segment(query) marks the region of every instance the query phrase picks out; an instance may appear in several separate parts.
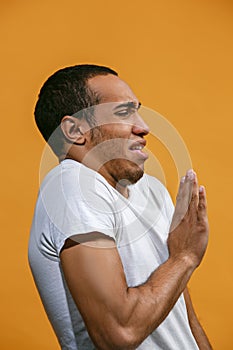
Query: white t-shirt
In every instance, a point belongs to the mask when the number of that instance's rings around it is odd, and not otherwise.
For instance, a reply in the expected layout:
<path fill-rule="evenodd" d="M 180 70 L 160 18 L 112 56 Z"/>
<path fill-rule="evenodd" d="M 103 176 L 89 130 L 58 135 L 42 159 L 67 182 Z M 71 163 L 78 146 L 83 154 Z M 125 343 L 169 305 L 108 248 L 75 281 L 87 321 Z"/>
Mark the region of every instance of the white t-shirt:
<path fill-rule="evenodd" d="M 87 332 L 81 316 L 71 296 L 65 281 L 60 263 L 59 254 L 67 238 L 80 234 L 97 231 L 112 237 L 115 241 L 122 261 L 128 286 L 130 287 L 139 285 L 145 282 L 154 270 L 168 259 L 167 237 L 174 208 L 167 190 L 157 179 L 145 174 L 137 183 L 129 187 L 129 198 L 127 199 L 120 194 L 98 173 L 72 160 L 64 160 L 47 175 L 42 184 L 36 205 L 29 243 L 29 260 L 32 272 L 46 312 L 63 350 L 90 350 L 95 348 Z M 138 349 L 143 350 L 159 349 L 164 350 L 193 350 L 198 348 L 189 326 L 185 302 L 182 294 L 167 317 L 157 329 L 141 343 Z"/>

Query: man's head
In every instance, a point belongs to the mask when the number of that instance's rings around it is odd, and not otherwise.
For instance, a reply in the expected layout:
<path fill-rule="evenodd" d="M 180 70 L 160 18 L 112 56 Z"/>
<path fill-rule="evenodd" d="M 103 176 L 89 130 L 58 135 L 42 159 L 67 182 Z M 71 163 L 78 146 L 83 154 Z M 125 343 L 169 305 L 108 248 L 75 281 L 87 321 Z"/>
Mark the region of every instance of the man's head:
<path fill-rule="evenodd" d="M 99 96 L 90 89 L 87 83 L 89 79 L 98 76 L 110 74 L 117 76 L 117 73 L 111 69 L 103 66 L 91 65 L 75 65 L 77 66 L 67 67 L 56 72 L 46 81 L 40 91 L 39 97 L 35 109 L 35 119 L 38 127 L 45 140 L 49 143 L 51 147 L 57 156 L 61 155 L 64 140 L 62 133 L 59 132 L 61 122 L 63 117 L 67 115 L 71 115 L 99 103 Z M 91 127 L 94 121 L 90 114 L 88 121 Z"/>
<path fill-rule="evenodd" d="M 137 182 L 143 174 L 145 161 L 148 157 L 143 151 L 145 144 L 144 136 L 148 133 L 148 128 L 138 113 L 140 103 L 128 85 L 118 77 L 116 73 L 108 68 L 87 65 L 67 68 L 56 73 L 47 81 L 41 91 L 35 112 L 37 124 L 43 135 L 58 156 L 61 156 L 62 145 L 65 150 L 65 157 L 78 161 L 102 174 L 112 186 L 117 187 L 117 185 L 124 187 L 131 183 Z"/>

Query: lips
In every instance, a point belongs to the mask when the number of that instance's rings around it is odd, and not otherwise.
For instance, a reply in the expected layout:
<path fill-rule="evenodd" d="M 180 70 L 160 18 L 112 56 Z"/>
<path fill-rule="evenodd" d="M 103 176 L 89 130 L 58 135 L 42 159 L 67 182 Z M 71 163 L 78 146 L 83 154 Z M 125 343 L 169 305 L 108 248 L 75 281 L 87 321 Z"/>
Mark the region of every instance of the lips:
<path fill-rule="evenodd" d="M 143 150 L 146 145 L 146 140 L 143 139 L 143 140 L 138 141 L 134 142 L 130 145 L 129 150 L 134 153 L 141 158 L 146 159 L 148 158 L 148 155 L 147 154 L 143 152 Z"/>
<path fill-rule="evenodd" d="M 146 145 L 146 140 L 143 139 L 138 141 L 132 142 L 131 140 L 131 144 L 129 148 L 131 150 L 136 148 L 137 149 L 143 149 Z"/>

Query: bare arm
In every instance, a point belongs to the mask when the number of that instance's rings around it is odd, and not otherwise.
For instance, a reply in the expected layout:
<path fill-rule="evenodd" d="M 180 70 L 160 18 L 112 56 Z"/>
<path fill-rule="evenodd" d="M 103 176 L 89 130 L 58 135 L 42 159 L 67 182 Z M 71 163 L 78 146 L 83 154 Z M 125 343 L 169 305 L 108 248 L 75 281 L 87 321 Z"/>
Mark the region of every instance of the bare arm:
<path fill-rule="evenodd" d="M 184 295 L 187 309 L 190 327 L 198 345 L 200 350 L 212 350 L 212 347 L 200 323 L 197 317 L 193 307 L 189 292 L 187 287 L 184 291 Z"/>
<path fill-rule="evenodd" d="M 173 231 L 169 234 L 168 245 L 170 255 L 168 260 L 151 275 L 147 282 L 140 286 L 132 288 L 128 288 L 120 258 L 116 248 L 112 241 L 105 238 L 94 241 L 96 248 L 81 244 L 69 244 L 69 239 L 61 254 L 61 262 L 67 282 L 76 303 L 82 315 L 92 340 L 99 349 L 135 349 L 166 317 L 185 288 L 195 268 L 200 264 L 206 248 L 208 237 L 208 225 L 206 217 L 206 203 L 205 192 L 199 192 L 196 177 L 192 180 L 186 176 L 185 182 L 180 186 L 178 202 L 188 202 L 188 198 L 192 197 L 187 213 L 182 219 L 180 224 L 177 220 L 173 227 Z M 181 204 L 178 208 L 175 215 L 179 217 Z M 107 245 L 104 249 L 102 244 Z"/>

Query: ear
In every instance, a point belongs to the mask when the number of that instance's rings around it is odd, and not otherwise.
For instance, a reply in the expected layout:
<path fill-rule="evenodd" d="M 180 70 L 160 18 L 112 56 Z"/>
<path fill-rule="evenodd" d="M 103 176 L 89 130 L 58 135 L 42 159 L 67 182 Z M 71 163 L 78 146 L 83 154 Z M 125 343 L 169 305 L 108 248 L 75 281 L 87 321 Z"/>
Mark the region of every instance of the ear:
<path fill-rule="evenodd" d="M 70 116 L 64 116 L 61 122 L 61 129 L 64 135 L 68 142 L 73 143 L 78 145 L 82 145 L 85 144 L 86 138 L 85 140 L 84 132 L 82 132 L 82 128 L 81 121 L 74 117 Z"/>

